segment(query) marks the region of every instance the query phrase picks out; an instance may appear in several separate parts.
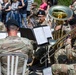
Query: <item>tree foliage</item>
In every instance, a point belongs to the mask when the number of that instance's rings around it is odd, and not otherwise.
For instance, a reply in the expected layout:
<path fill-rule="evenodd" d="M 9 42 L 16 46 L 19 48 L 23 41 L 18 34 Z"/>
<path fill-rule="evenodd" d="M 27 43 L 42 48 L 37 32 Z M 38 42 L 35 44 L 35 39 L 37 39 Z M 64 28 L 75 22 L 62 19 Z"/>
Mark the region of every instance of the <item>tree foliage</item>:
<path fill-rule="evenodd" d="M 62 5 L 69 6 L 72 2 L 72 0 L 58 0 L 58 5 Z M 38 7 L 41 3 L 41 0 L 33 0 L 38 3 Z"/>

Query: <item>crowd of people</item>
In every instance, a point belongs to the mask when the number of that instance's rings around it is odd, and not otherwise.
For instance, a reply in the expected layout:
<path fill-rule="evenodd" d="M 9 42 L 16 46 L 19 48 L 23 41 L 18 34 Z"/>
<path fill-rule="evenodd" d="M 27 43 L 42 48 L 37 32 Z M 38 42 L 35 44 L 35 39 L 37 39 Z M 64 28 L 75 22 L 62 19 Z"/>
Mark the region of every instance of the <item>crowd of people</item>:
<path fill-rule="evenodd" d="M 38 3 L 34 2 L 34 0 L 11 0 L 13 1 L 5 0 L 1 0 L 0 3 L 0 21 L 4 23 L 5 24 L 8 20 L 12 18 L 13 19 L 14 19 L 19 23 L 19 27 L 23 28 L 21 27 L 27 28 L 31 28 L 34 26 L 31 24 L 34 24 L 34 22 L 37 23 L 36 21 L 37 20 L 38 20 L 37 16 L 38 18 L 37 14 L 39 10 L 42 10 L 48 13 L 45 14 L 49 13 L 47 12 L 49 8 L 49 6 L 56 5 L 57 3 L 58 2 L 53 2 L 53 0 L 51 1 L 47 0 L 49 1 L 43 0 L 41 0 L 41 3 L 39 7 L 38 8 Z M 36 18 L 36 19 L 35 21 L 35 16 Z"/>
<path fill-rule="evenodd" d="M 30 61 L 31 59 L 31 64 L 27 64 L 30 66 L 34 64 L 36 61 L 36 63 L 40 63 L 40 58 L 44 55 L 43 53 L 43 49 L 45 54 L 46 52 L 46 51 L 44 47 L 39 47 L 34 50 L 34 47 L 36 42 L 32 40 L 30 40 L 26 38 L 19 37 L 18 38 L 17 33 L 20 27 L 21 28 L 28 28 L 33 29 L 31 28 L 41 26 L 46 25 L 47 25 L 51 28 L 49 29 L 53 29 L 52 35 L 54 40 L 58 40 L 65 34 L 61 33 L 64 31 L 66 35 L 69 31 L 70 33 L 73 29 L 76 30 L 76 4 L 76 0 L 74 0 L 71 2 L 73 3 L 69 5 L 69 8 L 73 11 L 73 15 L 71 17 L 64 21 L 57 21 L 51 18 L 48 13 L 49 13 L 49 8 L 50 10 L 52 6 L 57 5 L 58 5 L 58 1 L 56 0 L 41 0 L 41 3 L 38 8 L 38 3 L 37 3 L 32 0 L 15 0 L 11 1 L 7 0 L 3 0 L 1 1 L 0 2 L 0 31 L 7 31 L 8 35 L 6 38 L 2 39 L 0 39 L 0 53 L 15 52 L 19 52 L 27 54 L 29 58 Z M 52 74 L 55 75 L 63 75 L 61 74 L 70 75 L 76 75 L 76 44 L 76 31 L 72 34 L 69 34 L 65 37 L 63 47 L 57 51 L 55 53 L 51 61 Z M 5 75 L 6 75 L 6 70 L 5 65 L 6 65 L 4 61 L 3 60 L 4 65 L 2 65 L 2 74 Z M 29 75 L 29 71 L 25 72 L 28 73 L 25 75 Z M 57 34 L 57 36 L 59 35 L 59 36 L 60 37 L 56 37 Z M 18 74 L 20 75 L 22 73 Z M 56 47 L 55 49 L 57 49 Z"/>

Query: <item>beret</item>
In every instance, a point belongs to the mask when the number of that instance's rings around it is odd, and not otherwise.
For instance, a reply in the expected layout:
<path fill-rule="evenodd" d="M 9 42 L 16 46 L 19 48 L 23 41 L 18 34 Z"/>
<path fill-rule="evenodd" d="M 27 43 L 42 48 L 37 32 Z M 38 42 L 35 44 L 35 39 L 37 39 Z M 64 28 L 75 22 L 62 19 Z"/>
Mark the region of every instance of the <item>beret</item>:
<path fill-rule="evenodd" d="M 38 15 L 46 15 L 44 10 L 39 10 L 37 14 Z"/>
<path fill-rule="evenodd" d="M 12 26 L 13 25 L 19 27 L 18 22 L 16 20 L 12 19 L 8 20 L 6 23 L 6 27 Z"/>

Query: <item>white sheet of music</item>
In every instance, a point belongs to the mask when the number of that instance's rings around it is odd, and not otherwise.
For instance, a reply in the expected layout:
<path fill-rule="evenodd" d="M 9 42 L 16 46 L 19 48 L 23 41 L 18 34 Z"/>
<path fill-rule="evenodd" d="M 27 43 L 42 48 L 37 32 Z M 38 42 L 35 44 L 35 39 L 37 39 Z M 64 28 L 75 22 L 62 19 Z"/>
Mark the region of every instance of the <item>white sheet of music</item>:
<path fill-rule="evenodd" d="M 44 26 L 43 28 L 45 35 L 46 38 L 52 37 L 53 39 L 51 28 L 50 30 L 50 26 Z"/>
<path fill-rule="evenodd" d="M 51 67 L 50 67 L 43 69 L 43 75 L 52 75 L 52 71 Z"/>
<path fill-rule="evenodd" d="M 3 32 L 1 33 L 0 34 L 0 39 L 2 39 L 6 37 L 7 35 L 7 33 Z"/>
<path fill-rule="evenodd" d="M 6 38 L 8 36 L 7 32 L 0 32 L 0 39 Z M 20 38 L 21 35 L 19 31 L 17 34 Z"/>
<path fill-rule="evenodd" d="M 37 27 L 39 28 L 34 28 L 33 30 L 38 44 L 39 45 L 43 44 L 48 42 L 47 38 L 46 38 L 44 33 L 42 27 Z"/>

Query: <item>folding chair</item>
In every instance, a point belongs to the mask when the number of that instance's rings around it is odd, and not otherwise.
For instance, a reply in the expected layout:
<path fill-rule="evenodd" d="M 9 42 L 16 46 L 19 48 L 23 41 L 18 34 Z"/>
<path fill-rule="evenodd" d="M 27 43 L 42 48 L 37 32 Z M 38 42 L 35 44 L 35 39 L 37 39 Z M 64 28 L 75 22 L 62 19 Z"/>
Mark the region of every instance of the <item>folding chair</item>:
<path fill-rule="evenodd" d="M 23 64 L 22 69 L 23 67 L 21 75 L 25 75 L 25 72 L 28 58 L 27 54 L 17 53 L 8 53 L 4 54 L 0 54 L 0 61 L 3 56 L 4 57 L 8 59 L 6 59 L 7 63 L 6 61 L 7 65 L 7 71 L 6 75 L 19 75 L 17 73 L 19 61 L 19 58 L 23 58 Z M 1 64 L 3 63 L 0 62 L 0 75 L 2 75 L 2 73 L 1 70 L 2 72 L 1 68 Z"/>

